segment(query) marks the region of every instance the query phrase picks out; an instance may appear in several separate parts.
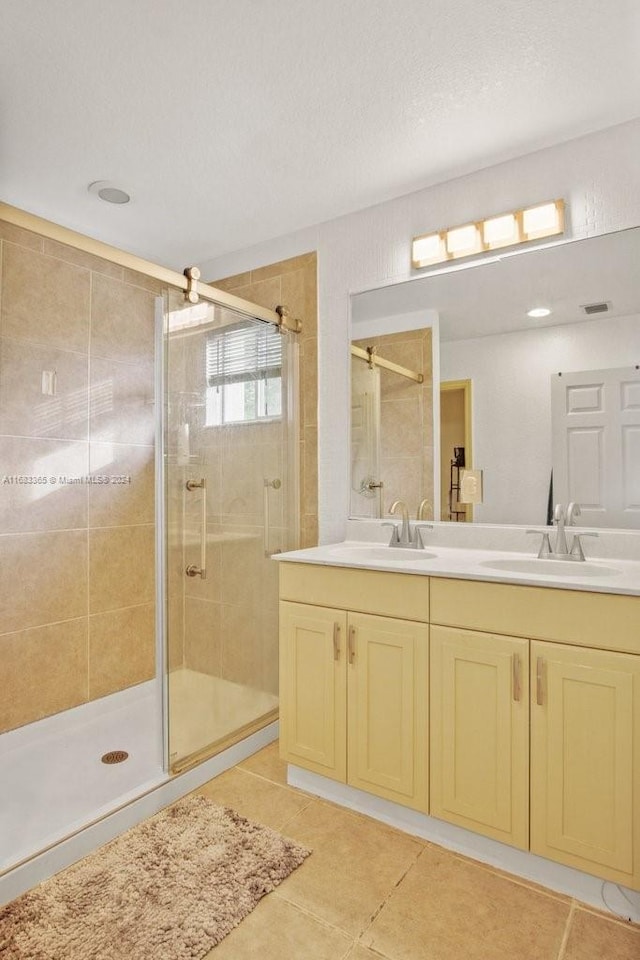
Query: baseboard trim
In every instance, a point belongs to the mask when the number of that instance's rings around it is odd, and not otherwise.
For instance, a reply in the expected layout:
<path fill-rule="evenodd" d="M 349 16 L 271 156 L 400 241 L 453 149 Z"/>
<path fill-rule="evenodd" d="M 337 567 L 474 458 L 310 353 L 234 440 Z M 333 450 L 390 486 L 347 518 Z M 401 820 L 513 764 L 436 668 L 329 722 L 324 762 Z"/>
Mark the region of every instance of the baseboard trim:
<path fill-rule="evenodd" d="M 640 893 L 562 865 L 461 828 L 295 766 L 288 765 L 287 781 L 290 785 L 386 823 L 409 834 L 428 840 L 445 848 L 496 867 L 516 876 L 539 884 L 551 890 L 571 897 L 599 910 L 608 912 L 628 921 L 640 923 Z"/>

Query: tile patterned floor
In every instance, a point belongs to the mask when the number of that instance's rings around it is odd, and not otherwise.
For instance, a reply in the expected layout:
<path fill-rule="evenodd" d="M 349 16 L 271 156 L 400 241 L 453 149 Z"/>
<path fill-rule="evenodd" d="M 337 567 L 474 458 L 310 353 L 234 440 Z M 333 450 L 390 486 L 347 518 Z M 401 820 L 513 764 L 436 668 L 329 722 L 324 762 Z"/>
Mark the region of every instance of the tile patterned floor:
<path fill-rule="evenodd" d="M 640 928 L 607 917 L 563 896 L 458 855 L 286 785 L 285 765 L 278 759 L 277 744 L 272 744 L 235 768 L 210 781 L 198 791 L 313 848 L 313 855 L 254 910 L 205 960 L 355 960 L 640 960 Z"/>

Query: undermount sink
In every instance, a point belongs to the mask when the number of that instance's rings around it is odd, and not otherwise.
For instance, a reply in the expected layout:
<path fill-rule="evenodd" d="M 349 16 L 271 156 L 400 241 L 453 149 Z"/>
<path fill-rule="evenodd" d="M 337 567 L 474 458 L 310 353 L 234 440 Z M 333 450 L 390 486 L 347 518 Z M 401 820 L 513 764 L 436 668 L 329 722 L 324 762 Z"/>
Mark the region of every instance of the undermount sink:
<path fill-rule="evenodd" d="M 532 559 L 510 559 L 480 562 L 480 566 L 498 571 L 549 576 L 555 576 L 561 578 L 605 577 L 619 575 L 619 570 L 600 564 L 588 561 L 578 561 L 574 562 L 559 560 L 530 558 Z"/>
<path fill-rule="evenodd" d="M 383 561 L 387 562 L 432 560 L 436 558 L 436 554 L 430 553 L 423 549 L 417 549 L 382 546 L 362 546 L 346 547 L 339 546 L 332 549 L 331 554 L 337 558 L 348 560 L 352 562 Z"/>

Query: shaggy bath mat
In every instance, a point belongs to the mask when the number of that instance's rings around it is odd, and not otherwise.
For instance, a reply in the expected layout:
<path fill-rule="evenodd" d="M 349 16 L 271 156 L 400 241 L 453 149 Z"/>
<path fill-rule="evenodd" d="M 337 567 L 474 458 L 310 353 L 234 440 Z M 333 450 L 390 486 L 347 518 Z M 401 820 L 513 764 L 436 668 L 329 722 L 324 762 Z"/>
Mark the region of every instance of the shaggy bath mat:
<path fill-rule="evenodd" d="M 102 848 L 0 909 L 0 956 L 5 960 L 193 960 L 204 956 L 309 855 L 309 851 L 269 829 L 251 822 L 201 796 L 189 796 L 107 844 Z"/>

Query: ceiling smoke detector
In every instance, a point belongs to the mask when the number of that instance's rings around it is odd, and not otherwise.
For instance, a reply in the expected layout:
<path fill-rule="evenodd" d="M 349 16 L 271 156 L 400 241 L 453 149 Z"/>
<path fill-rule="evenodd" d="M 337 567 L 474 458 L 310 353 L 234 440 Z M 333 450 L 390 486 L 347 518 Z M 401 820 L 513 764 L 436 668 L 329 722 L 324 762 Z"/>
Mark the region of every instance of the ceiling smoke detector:
<path fill-rule="evenodd" d="M 100 199 L 106 202 L 114 204 L 125 204 L 129 202 L 131 198 L 128 193 L 109 181 L 95 181 L 89 184 L 88 189 L 89 193 L 95 195 Z"/>
<path fill-rule="evenodd" d="M 609 312 L 612 305 L 610 301 L 601 301 L 588 304 L 580 305 L 580 310 L 587 316 L 591 316 Z"/>

